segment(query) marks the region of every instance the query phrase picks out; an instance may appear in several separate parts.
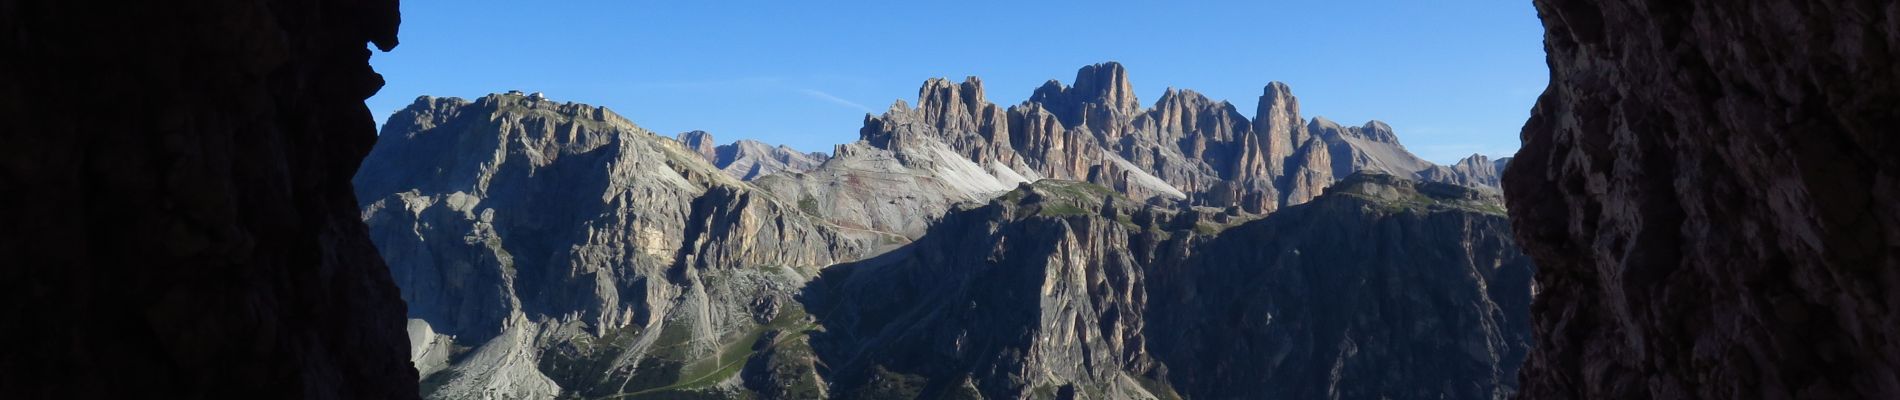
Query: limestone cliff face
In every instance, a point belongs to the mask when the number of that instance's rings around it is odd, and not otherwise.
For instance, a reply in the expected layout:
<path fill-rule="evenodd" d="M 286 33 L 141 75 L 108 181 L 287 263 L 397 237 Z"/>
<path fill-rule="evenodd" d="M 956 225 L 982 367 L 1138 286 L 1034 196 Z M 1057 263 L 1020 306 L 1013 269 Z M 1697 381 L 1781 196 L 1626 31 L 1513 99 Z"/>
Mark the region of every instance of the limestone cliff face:
<path fill-rule="evenodd" d="M 684 132 L 677 134 L 675 139 L 680 142 L 687 148 L 702 156 L 710 162 L 716 162 L 717 156 L 717 146 L 711 133 L 700 130 Z"/>
<path fill-rule="evenodd" d="M 743 181 L 709 163 L 700 151 L 711 135 L 656 136 L 602 108 L 511 94 L 468 100 L 423 97 L 392 118 L 356 181 L 373 235 L 410 304 L 411 353 L 430 398 L 585 398 L 646 395 L 727 398 L 1084 397 L 1088 398 L 1375 397 L 1497 398 L 1509 393 L 1525 347 L 1530 265 L 1505 236 L 1498 200 L 1486 191 L 1379 175 L 1332 181 L 1328 150 L 1290 158 L 1281 168 L 1319 171 L 1326 193 L 1267 215 L 1181 202 L 1137 201 L 1115 187 L 1021 176 L 1035 171 L 1008 134 L 1005 113 L 984 101 L 979 81 L 928 83 L 919 108 L 900 103 L 867 124 L 865 140 L 844 146 L 819 168 Z M 1187 91 L 1173 91 L 1125 137 L 1163 133 L 1173 141 L 1206 132 L 1212 143 L 1237 143 L 1260 135 L 1230 107 Z M 1245 146 L 1207 146 L 1202 153 L 1252 157 Z"/>
<path fill-rule="evenodd" d="M 837 146 L 832 158 L 811 171 L 771 176 L 752 182 L 782 198 L 797 199 L 812 212 L 842 226 L 894 233 L 914 238 L 958 202 L 983 201 L 1023 183 L 1043 178 L 1025 165 L 1011 147 L 1002 111 L 985 101 L 981 83 L 973 78 L 958 85 L 941 79 L 928 81 L 919 93 L 920 103 L 915 109 L 900 100 L 881 116 L 866 116 L 859 141 Z"/>
<path fill-rule="evenodd" d="M 747 358 L 733 355 L 732 345 L 745 348 L 781 316 L 800 314 L 791 296 L 816 268 L 856 258 L 888 237 L 838 227 L 798 210 L 798 205 L 765 194 L 710 165 L 696 151 L 642 129 L 604 108 L 509 94 L 488 96 L 474 101 L 424 97 L 391 118 L 356 181 L 368 224 L 411 308 L 412 354 L 423 374 L 424 391 L 434 398 L 551 398 L 558 395 L 591 397 L 644 391 L 659 392 L 688 388 L 715 392 L 741 390 L 727 365 Z"/>
<path fill-rule="evenodd" d="M 376 137 L 364 100 L 380 88 L 382 79 L 369 67 L 367 43 L 387 51 L 397 44 L 398 9 L 395 1 L 313 1 L 117 2 L 81 1 L 7 1 L 0 10 L 0 114 L 7 122 L 0 148 L 0 248 L 9 258 L 0 271 L 0 301 L 9 348 L 0 359 L 0 399 L 155 398 L 395 399 L 416 397 L 415 373 L 404 356 L 403 305 L 357 214 L 349 179 Z"/>
<path fill-rule="evenodd" d="M 1320 398 L 1437 398 L 1496 399 L 1508 396 L 1528 344 L 1531 263 L 1512 245 L 1496 196 L 1444 184 L 1417 184 L 1390 177 L 1353 177 L 1317 200 L 1258 219 L 1204 209 L 1179 211 L 1135 203 L 1103 186 L 1048 180 L 1025 186 L 984 205 L 956 209 L 913 244 L 870 260 L 830 268 L 807 289 L 804 299 L 824 329 L 811 339 L 836 397 L 847 398 Z"/>
<path fill-rule="evenodd" d="M 1448 167 L 1451 172 L 1453 183 L 1469 186 L 1480 187 L 1500 187 L 1502 173 L 1512 157 L 1505 157 L 1495 160 L 1481 154 L 1473 154 Z"/>
<path fill-rule="evenodd" d="M 1087 66 L 1078 71 L 1073 86 L 1051 81 L 1036 89 L 1026 102 L 1001 110 L 986 100 L 981 80 L 972 77 L 957 85 L 942 79 L 930 79 L 920 91 L 916 109 L 901 103 L 880 117 L 868 118 L 860 134 L 871 147 L 902 152 L 900 148 L 930 141 L 950 148 L 1004 183 L 1045 177 L 1098 183 L 1139 200 L 1184 201 L 1197 206 L 1236 207 L 1253 214 L 1312 200 L 1337 178 L 1361 171 L 1395 174 L 1416 179 L 1495 186 L 1495 180 L 1465 176 L 1465 172 L 1431 164 L 1404 150 L 1389 126 L 1374 121 L 1361 128 L 1341 128 L 1322 119 L 1304 120 L 1297 99 L 1286 84 L 1275 82 L 1265 87 L 1252 121 L 1227 102 L 1212 100 L 1191 90 L 1168 89 L 1149 109 L 1139 106 L 1125 68 L 1113 62 Z"/>
<path fill-rule="evenodd" d="M 1900 9 L 1889 3 L 1846 1 L 1698 1 L 1536 0 L 1545 27 L 1552 79 L 1523 132 L 1524 145 L 1505 173 L 1504 185 L 1518 237 L 1539 263 L 1539 301 L 1533 312 L 1539 341 L 1523 374 L 1523 398 L 1900 398 L 1900 291 L 1900 190 L 1900 163 L 1893 128 L 1900 119 L 1900 69 L 1894 68 L 1900 41 Z"/>

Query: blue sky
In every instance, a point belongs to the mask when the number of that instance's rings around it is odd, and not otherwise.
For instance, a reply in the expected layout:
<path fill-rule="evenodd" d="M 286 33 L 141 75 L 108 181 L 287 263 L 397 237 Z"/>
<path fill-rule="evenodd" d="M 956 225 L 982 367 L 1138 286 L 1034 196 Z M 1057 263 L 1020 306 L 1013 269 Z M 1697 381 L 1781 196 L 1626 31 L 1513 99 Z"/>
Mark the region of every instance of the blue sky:
<path fill-rule="evenodd" d="M 401 45 L 390 53 L 376 53 L 371 62 L 389 83 L 367 103 L 380 120 L 422 95 L 472 98 L 506 90 L 541 91 L 553 99 L 603 105 L 660 134 L 705 129 L 723 143 L 746 137 L 818 152 L 855 139 L 865 113 L 883 111 L 896 99 L 914 102 L 918 86 L 929 77 L 981 76 L 991 101 L 1008 106 L 1022 101 L 1045 79 L 1071 80 L 1080 66 L 1113 59 L 1126 65 L 1142 103 L 1150 105 L 1168 87 L 1192 89 L 1231 102 L 1251 117 L 1263 85 L 1275 80 L 1290 83 L 1306 117 L 1321 116 L 1352 125 L 1376 118 L 1394 126 L 1407 148 L 1434 162 L 1448 163 L 1469 154 L 1508 155 L 1516 150 L 1518 130 L 1547 81 L 1540 26 L 1529 0 L 1144 1 L 1044 2 L 1016 1 L 557 1 L 528 3 L 485 0 L 404 0 Z"/>

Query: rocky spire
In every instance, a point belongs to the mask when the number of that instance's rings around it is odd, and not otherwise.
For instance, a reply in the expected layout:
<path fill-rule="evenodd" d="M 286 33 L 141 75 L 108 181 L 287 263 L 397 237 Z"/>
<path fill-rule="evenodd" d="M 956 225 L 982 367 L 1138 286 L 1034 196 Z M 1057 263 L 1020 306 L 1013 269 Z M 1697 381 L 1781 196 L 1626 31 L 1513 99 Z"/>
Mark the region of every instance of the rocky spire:
<path fill-rule="evenodd" d="M 1126 115 L 1131 115 L 1140 108 L 1126 71 L 1122 65 L 1117 62 L 1111 61 L 1083 67 L 1078 71 L 1073 85 L 1069 90 L 1072 100 L 1084 103 L 1100 104 L 1112 110 L 1122 111 Z"/>
<path fill-rule="evenodd" d="M 1126 71 L 1121 64 L 1113 61 L 1081 67 L 1078 71 L 1072 86 L 1065 86 L 1054 80 L 1048 81 L 1036 90 L 1028 102 L 1040 104 L 1069 127 L 1086 126 L 1096 135 L 1107 141 L 1113 141 L 1126 131 L 1128 121 L 1140 112 L 1141 108 L 1135 96 Z"/>
<path fill-rule="evenodd" d="M 1259 99 L 1255 122 L 1255 132 L 1262 137 L 1267 157 L 1273 164 L 1272 170 L 1276 176 L 1284 171 L 1283 159 L 1290 155 L 1295 145 L 1304 142 L 1308 134 L 1304 128 L 1304 122 L 1301 117 L 1298 101 L 1287 84 L 1275 81 L 1268 84 Z"/>
<path fill-rule="evenodd" d="M 1399 142 L 1397 136 L 1389 125 L 1381 121 L 1375 120 L 1370 120 L 1363 125 L 1355 132 L 1361 137 L 1369 140 L 1397 145 Z"/>
<path fill-rule="evenodd" d="M 695 130 L 680 133 L 676 135 L 676 140 L 681 143 L 687 148 L 703 156 L 709 161 L 715 160 L 717 146 L 712 135 L 708 132 L 701 130 Z"/>
<path fill-rule="evenodd" d="M 960 84 L 954 83 L 942 78 L 931 78 L 919 90 L 917 110 L 921 112 L 921 121 L 942 130 L 955 130 L 969 132 L 977 131 L 984 122 L 984 115 L 997 107 L 986 100 L 983 86 L 979 78 L 972 76 Z"/>

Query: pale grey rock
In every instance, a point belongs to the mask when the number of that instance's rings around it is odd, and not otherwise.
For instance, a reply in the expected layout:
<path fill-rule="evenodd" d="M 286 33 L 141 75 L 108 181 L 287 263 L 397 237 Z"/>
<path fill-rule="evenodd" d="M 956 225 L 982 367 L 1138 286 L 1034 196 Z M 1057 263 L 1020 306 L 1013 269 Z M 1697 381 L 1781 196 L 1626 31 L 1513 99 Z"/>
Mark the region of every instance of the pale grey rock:
<path fill-rule="evenodd" d="M 838 146 L 829 160 L 752 176 L 769 157 L 729 157 L 722 154 L 802 154 L 753 142 L 713 147 L 711 134 L 690 132 L 668 141 L 601 108 L 504 94 L 469 100 L 425 98 L 393 117 L 357 181 L 365 219 L 412 307 L 411 357 L 425 372 L 422 385 L 431 397 L 980 398 L 1229 398 L 1270 394 L 1276 397 L 1496 398 L 1509 394 L 1527 336 L 1512 311 L 1529 305 L 1529 263 L 1509 245 L 1495 195 L 1454 185 L 1365 176 L 1335 180 L 1341 161 L 1399 170 L 1405 178 L 1441 178 L 1429 163 L 1415 164 L 1383 123 L 1321 132 L 1305 122 L 1286 84 L 1268 85 L 1259 122 L 1190 90 L 1168 90 L 1151 109 L 1139 109 L 1120 65 L 1097 65 L 1078 73 L 1078 86 L 1046 85 L 1033 101 L 1005 109 L 987 102 L 980 79 L 928 81 L 914 108 L 901 100 L 882 115 L 867 116 L 858 142 Z M 1405 308 L 1415 302 L 1457 306 Z"/>
<path fill-rule="evenodd" d="M 1482 154 L 1474 154 L 1448 167 L 1452 173 L 1452 183 L 1475 187 L 1498 188 L 1503 171 L 1510 158 L 1506 157 L 1494 161 Z"/>
<path fill-rule="evenodd" d="M 427 322 L 428 330 L 453 340 L 448 366 L 422 378 L 426 394 L 436 398 L 603 396 L 695 382 L 730 369 L 702 367 L 722 361 L 735 342 L 766 328 L 783 310 L 753 304 L 787 304 L 802 283 L 820 267 L 856 258 L 891 239 L 884 235 L 832 225 L 721 171 L 681 143 L 657 136 L 603 108 L 510 95 L 492 95 L 476 100 L 424 98 L 393 116 L 356 179 L 364 217 L 407 302 L 411 318 Z M 695 386 L 667 390 L 711 390 Z"/>
<path fill-rule="evenodd" d="M 717 156 L 717 145 L 712 134 L 708 132 L 699 130 L 678 133 L 674 138 L 681 143 L 687 148 L 700 155 L 708 161 L 716 164 Z"/>
<path fill-rule="evenodd" d="M 730 144 L 717 147 L 713 161 L 715 166 L 729 174 L 740 179 L 750 181 L 769 175 L 787 172 L 806 172 L 814 169 L 829 159 L 828 155 L 821 153 L 803 153 L 786 146 L 774 146 L 754 140 L 741 140 Z"/>
<path fill-rule="evenodd" d="M 674 139 L 699 154 L 715 167 L 738 179 L 749 181 L 768 175 L 784 172 L 804 172 L 814 169 L 828 159 L 829 155 L 818 152 L 803 153 L 784 145 L 774 146 L 754 140 L 741 140 L 725 145 L 714 145 L 712 133 L 697 130 L 679 133 Z"/>

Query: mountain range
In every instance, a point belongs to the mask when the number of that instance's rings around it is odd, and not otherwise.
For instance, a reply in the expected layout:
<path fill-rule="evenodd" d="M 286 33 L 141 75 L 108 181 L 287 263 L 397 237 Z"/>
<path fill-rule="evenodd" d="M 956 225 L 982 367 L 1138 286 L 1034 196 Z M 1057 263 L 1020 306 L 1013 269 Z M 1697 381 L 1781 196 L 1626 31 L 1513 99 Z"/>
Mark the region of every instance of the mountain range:
<path fill-rule="evenodd" d="M 604 108 L 511 92 L 470 100 L 424 97 L 390 117 L 354 181 L 365 221 L 409 307 L 411 351 L 426 396 L 437 398 L 1340 398 L 1504 398 L 1511 394 L 1528 345 L 1532 265 L 1513 242 L 1496 185 L 1508 162 L 1475 155 L 1450 166 L 1433 165 L 1406 151 L 1389 125 L 1375 121 L 1352 127 L 1302 115 L 1299 102 L 1282 82 L 1265 86 L 1253 119 L 1193 91 L 1169 89 L 1151 107 L 1142 107 L 1121 64 L 1083 66 L 1071 84 L 1049 81 L 1015 107 L 989 103 L 981 79 L 925 81 L 914 107 L 900 100 L 882 115 L 867 115 L 858 141 L 815 154 L 748 140 L 719 146 L 706 131 L 659 136 Z"/>

